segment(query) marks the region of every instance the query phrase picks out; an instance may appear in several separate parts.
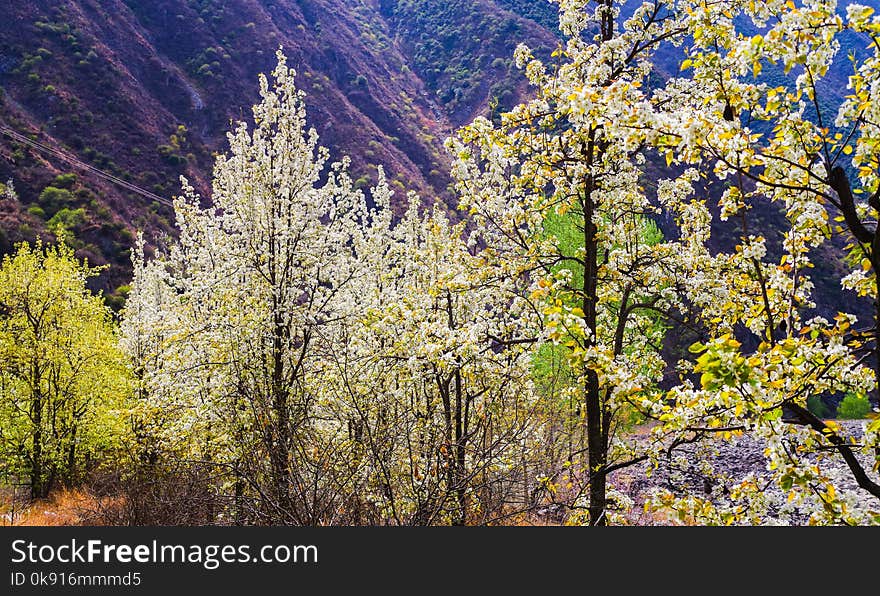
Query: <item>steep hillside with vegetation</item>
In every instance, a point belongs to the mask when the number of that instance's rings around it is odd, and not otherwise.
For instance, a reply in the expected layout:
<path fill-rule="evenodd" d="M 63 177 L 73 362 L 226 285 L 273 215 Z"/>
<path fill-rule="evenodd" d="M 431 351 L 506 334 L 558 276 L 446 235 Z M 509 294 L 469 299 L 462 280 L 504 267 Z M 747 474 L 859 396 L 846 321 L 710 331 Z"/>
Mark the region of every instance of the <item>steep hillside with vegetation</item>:
<path fill-rule="evenodd" d="M 454 129 L 484 112 L 496 116 L 529 94 L 524 75 L 513 67 L 513 49 L 523 41 L 545 57 L 559 42 L 557 6 L 549 1 L 493 0 L 439 2 L 434 0 L 282 0 L 273 2 L 194 0 L 40 0 L 10 4 L 0 25 L 0 124 L 168 200 L 179 191 L 179 176 L 184 175 L 207 197 L 213 154 L 226 148 L 225 132 L 230 121 L 247 117 L 256 96 L 251 74 L 272 68 L 274 50 L 281 45 L 298 72 L 298 86 L 305 92 L 309 118 L 334 156 L 351 155 L 353 175 L 362 189 L 374 181 L 379 163 L 384 166 L 401 201 L 404 187 L 454 203 L 443 141 Z M 0 132 L 0 253 L 8 252 L 16 241 L 49 238 L 60 226 L 79 256 L 109 267 L 89 283 L 106 291 L 113 306 L 122 305 L 130 275 L 130 250 L 136 230 L 146 230 L 150 245 L 174 233 L 168 204 L 129 191 Z M 840 241 L 821 247 L 815 257 L 818 313 L 831 318 L 850 299 L 850 309 L 866 321 L 871 304 L 842 294 L 837 280 L 845 274 Z M 822 85 L 822 101 L 830 107 L 843 101 L 851 68 L 846 55 L 865 49 L 857 34 L 848 31 L 839 36 L 843 47 Z M 776 207 L 757 202 L 749 214 L 749 228 L 767 238 L 770 254 L 780 254 L 785 215 Z M 680 50 L 672 47 L 658 53 L 653 80 L 657 85 L 679 72 Z M 732 250 L 740 241 L 740 232 L 715 224 L 712 241 L 717 250 Z M 779 66 L 767 65 L 764 75 L 780 83 L 792 83 Z M 645 184 L 667 175 L 659 158 Z M 673 233 L 672 218 L 658 220 L 664 232 Z M 717 198 L 724 189 L 719 183 L 708 190 Z"/>
<path fill-rule="evenodd" d="M 707 3 L 703 0 L 561 2 L 568 43 L 543 29 L 545 4 L 508 1 L 159 1 L 86 0 L 18 6 L 3 13 L 2 80 L 0 217 L 5 254 L 0 259 L 0 524 L 57 518 L 64 523 L 151 525 L 495 525 L 543 523 L 596 526 L 626 523 L 880 525 L 880 18 L 874 6 L 791 0 Z M 525 76 L 513 75 L 507 52 L 515 52 Z"/>
<path fill-rule="evenodd" d="M 518 44 L 524 42 L 532 48 L 547 50 L 558 44 L 550 31 L 555 31 L 556 6 L 548 3 L 507 0 L 498 2 L 455 0 L 444 2 L 429 0 L 381 0 L 383 14 L 389 19 L 393 32 L 401 41 L 414 69 L 443 106 L 455 125 L 466 124 L 487 104 L 495 111 L 510 109 L 522 95 L 523 87 L 522 77 L 513 71 L 513 52 Z M 553 29 L 543 28 L 539 23 L 550 25 Z"/>
<path fill-rule="evenodd" d="M 377 164 L 382 164 L 396 187 L 449 198 L 448 158 L 441 145 L 453 127 L 484 109 L 493 97 L 510 106 L 522 90 L 519 73 L 510 73 L 510 58 L 516 43 L 554 44 L 552 34 L 506 10 L 519 8 L 515 2 L 454 3 L 321 0 L 234 1 L 196 0 L 37 0 L 28 3 L 4 2 L 0 34 L 0 124 L 168 199 L 178 192 L 181 174 L 206 192 L 212 154 L 226 148 L 225 133 L 231 120 L 246 119 L 256 96 L 252 73 L 270 71 L 276 48 L 281 46 L 298 72 L 298 84 L 307 94 L 308 116 L 336 158 L 349 154 L 360 187 L 375 179 Z M 0 252 L 8 252 L 14 242 L 50 235 L 49 230 L 62 223 L 82 257 L 111 267 L 95 283 L 110 292 L 125 284 L 130 270 L 128 251 L 135 229 L 146 229 L 150 237 L 170 230 L 170 208 L 110 183 L 0 133 L 0 181 L 13 180 L 19 200 L 0 201 Z M 427 34 L 441 41 L 439 48 L 418 42 Z M 530 16 L 553 13 L 549 2 L 545 13 L 528 10 Z"/>

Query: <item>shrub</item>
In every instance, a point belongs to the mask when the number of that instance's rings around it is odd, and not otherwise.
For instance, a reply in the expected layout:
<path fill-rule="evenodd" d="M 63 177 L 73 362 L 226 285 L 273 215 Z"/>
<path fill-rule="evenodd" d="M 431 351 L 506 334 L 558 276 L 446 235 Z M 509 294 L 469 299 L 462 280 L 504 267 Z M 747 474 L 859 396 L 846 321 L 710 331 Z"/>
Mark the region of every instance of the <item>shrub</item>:
<path fill-rule="evenodd" d="M 24 238 L 30 240 L 36 238 L 35 232 L 33 228 L 28 224 L 23 222 L 19 224 L 17 230 L 17 234 L 19 238 Z"/>
<path fill-rule="evenodd" d="M 809 411 L 819 418 L 828 418 L 831 413 L 830 408 L 825 404 L 820 395 L 811 395 L 807 400 L 807 407 Z"/>
<path fill-rule="evenodd" d="M 45 219 L 46 215 L 44 209 L 38 205 L 31 205 L 26 211 L 31 215 L 41 219 Z"/>
<path fill-rule="evenodd" d="M 43 190 L 38 198 L 39 205 L 44 208 L 47 214 L 53 215 L 63 208 L 70 206 L 74 203 L 75 199 L 74 195 L 67 189 L 55 187 L 50 185 Z"/>
<path fill-rule="evenodd" d="M 838 406 L 837 411 L 837 417 L 843 419 L 864 419 L 871 410 L 870 402 L 866 396 L 859 396 L 855 394 L 847 394 Z"/>
<path fill-rule="evenodd" d="M 56 176 L 56 177 L 51 185 L 57 188 L 70 189 L 76 183 L 77 179 L 77 175 L 74 173 L 67 173 Z"/>
<path fill-rule="evenodd" d="M 54 230 L 60 226 L 67 231 L 71 231 L 75 230 L 84 224 L 86 219 L 85 212 L 83 208 L 74 209 L 62 208 L 47 222 L 47 228 Z"/>

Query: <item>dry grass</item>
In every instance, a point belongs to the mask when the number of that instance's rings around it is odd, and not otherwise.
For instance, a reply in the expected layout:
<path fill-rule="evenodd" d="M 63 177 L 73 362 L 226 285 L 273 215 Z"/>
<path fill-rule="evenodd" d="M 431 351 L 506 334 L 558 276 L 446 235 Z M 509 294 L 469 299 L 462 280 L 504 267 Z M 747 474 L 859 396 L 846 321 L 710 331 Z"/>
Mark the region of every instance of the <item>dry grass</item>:
<path fill-rule="evenodd" d="M 65 489 L 54 493 L 48 499 L 35 501 L 24 506 L 18 504 L 14 507 L 9 495 L 5 493 L 0 496 L 0 526 L 60 526 L 101 525 L 102 512 L 120 507 L 122 497 L 110 497 L 98 498 L 85 491 Z"/>

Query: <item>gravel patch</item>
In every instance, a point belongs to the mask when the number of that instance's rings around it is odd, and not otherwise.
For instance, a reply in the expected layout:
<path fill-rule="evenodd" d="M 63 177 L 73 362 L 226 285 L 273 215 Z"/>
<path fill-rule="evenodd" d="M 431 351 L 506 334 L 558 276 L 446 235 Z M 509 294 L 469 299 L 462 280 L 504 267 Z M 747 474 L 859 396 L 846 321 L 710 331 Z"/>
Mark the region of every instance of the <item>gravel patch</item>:
<path fill-rule="evenodd" d="M 768 509 L 761 514 L 766 523 L 800 525 L 808 523 L 810 515 L 805 509 L 788 501 L 787 496 L 772 479 L 764 453 L 766 445 L 764 441 L 748 434 L 730 441 L 714 443 L 710 446 L 686 445 L 678 448 L 662 467 L 650 472 L 646 463 L 639 464 L 612 474 L 612 485 L 635 503 L 626 518 L 630 523 L 645 525 L 664 525 L 671 522 L 663 516 L 644 511 L 644 504 L 650 495 L 660 490 L 667 490 L 679 497 L 691 495 L 710 500 L 715 503 L 729 499 L 729 489 L 752 475 L 762 489 Z M 835 487 L 839 495 L 846 495 L 853 506 L 876 511 L 880 510 L 880 501 L 859 487 L 848 467 L 840 456 L 822 457 L 819 465 L 822 472 L 835 479 Z M 837 421 L 841 428 L 841 434 L 858 438 L 863 434 L 864 420 Z M 876 479 L 877 474 L 872 472 L 873 458 L 863 454 L 860 459 L 866 470 Z M 706 473 L 707 464 L 714 470 L 714 474 Z"/>

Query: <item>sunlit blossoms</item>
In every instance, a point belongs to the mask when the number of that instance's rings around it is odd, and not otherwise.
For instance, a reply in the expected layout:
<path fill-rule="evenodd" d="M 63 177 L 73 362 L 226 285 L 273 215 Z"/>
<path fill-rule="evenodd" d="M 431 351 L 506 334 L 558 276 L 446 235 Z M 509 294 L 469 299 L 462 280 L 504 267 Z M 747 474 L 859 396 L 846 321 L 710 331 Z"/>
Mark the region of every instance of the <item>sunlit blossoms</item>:
<path fill-rule="evenodd" d="M 837 237 L 850 243 L 840 291 L 876 299 L 880 253 L 877 103 L 880 22 L 868 6 L 837 8 L 834 2 L 653 0 L 634 7 L 606 0 L 559 2 L 565 42 L 545 62 L 523 45 L 514 57 L 531 85 L 531 98 L 493 120 L 479 117 L 448 140 L 460 215 L 452 217 L 425 197 L 409 196 L 405 213 L 392 212 L 392 194 L 381 168 L 367 197 L 353 186 L 345 160 L 329 166 L 282 54 L 270 80 L 262 76 L 252 126 L 240 123 L 229 136 L 230 151 L 217 159 L 210 203 L 186 184 L 175 205 L 179 236 L 153 258 L 138 243 L 132 292 L 124 314 L 123 341 L 138 380 L 133 418 L 141 451 L 151 457 L 192 461 L 210 471 L 220 519 L 240 523 L 485 524 L 521 518 L 543 507 L 569 523 L 626 523 L 637 506 L 686 523 L 798 523 L 867 524 L 880 522 L 879 420 L 867 419 L 856 436 L 809 408 L 821 396 L 850 395 L 859 400 L 877 391 L 877 324 L 851 314 L 816 312 L 817 255 L 831 253 Z M 711 464 L 712 453 L 745 436 L 763 444 L 763 468 L 741 478 L 730 478 Z M 820 82 L 840 53 L 842 35 L 861 35 L 847 97 L 831 111 Z M 621 474 L 667 474 L 673 487 L 636 502 L 614 485 Z M 687 464 L 711 487 L 697 496 L 676 473 Z M 675 72 L 658 73 L 660 56 L 675 56 Z M 771 227 L 756 213 L 778 215 Z"/>

